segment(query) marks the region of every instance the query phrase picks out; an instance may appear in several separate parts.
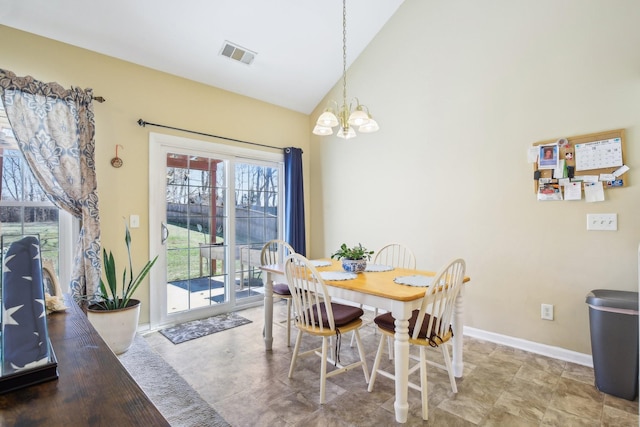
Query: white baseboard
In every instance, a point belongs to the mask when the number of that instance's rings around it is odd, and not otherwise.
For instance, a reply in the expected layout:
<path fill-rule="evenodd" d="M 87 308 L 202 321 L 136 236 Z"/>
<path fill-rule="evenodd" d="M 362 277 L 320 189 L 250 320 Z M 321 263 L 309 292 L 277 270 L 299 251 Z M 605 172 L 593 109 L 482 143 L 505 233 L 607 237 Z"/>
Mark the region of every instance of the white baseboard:
<path fill-rule="evenodd" d="M 470 327 L 464 325 L 463 334 L 471 337 L 511 347 L 557 359 L 570 362 L 589 367 L 593 367 L 593 360 L 591 355 L 580 353 L 562 348 L 538 343 L 491 332 Z M 147 333 L 151 332 L 150 323 L 138 324 L 137 331 L 143 335 Z M 365 306 L 364 308 L 373 310 L 373 308 Z"/>
<path fill-rule="evenodd" d="M 591 355 L 580 353 L 562 348 L 538 343 L 495 333 L 482 330 L 466 326 L 464 326 L 463 333 L 468 336 L 479 339 L 515 348 L 557 359 L 570 362 L 589 367 L 593 367 L 593 360 Z"/>

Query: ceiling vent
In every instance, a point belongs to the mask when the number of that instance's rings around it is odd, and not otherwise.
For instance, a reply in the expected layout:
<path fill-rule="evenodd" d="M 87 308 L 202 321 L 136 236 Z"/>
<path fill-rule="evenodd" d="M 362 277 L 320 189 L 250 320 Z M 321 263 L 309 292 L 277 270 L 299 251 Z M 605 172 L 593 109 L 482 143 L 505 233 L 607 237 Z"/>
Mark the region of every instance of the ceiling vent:
<path fill-rule="evenodd" d="M 225 40 L 222 48 L 220 52 L 221 55 L 242 63 L 249 65 L 253 62 L 254 58 L 257 53 L 248 50 Z"/>

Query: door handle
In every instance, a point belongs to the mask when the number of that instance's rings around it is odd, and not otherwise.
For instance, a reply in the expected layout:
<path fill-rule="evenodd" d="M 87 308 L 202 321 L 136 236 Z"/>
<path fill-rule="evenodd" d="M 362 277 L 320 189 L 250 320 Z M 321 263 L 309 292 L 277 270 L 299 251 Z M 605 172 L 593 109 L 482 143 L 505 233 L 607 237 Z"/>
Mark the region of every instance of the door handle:
<path fill-rule="evenodd" d="M 161 245 L 164 245 L 166 242 L 169 236 L 169 231 L 167 227 L 164 222 L 161 222 Z"/>

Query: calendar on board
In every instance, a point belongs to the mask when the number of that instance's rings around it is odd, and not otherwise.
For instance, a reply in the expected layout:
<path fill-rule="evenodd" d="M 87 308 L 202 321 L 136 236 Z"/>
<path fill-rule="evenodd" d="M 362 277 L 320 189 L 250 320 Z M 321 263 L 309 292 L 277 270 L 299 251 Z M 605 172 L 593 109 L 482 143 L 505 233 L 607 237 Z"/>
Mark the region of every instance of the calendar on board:
<path fill-rule="evenodd" d="M 575 144 L 575 161 L 576 171 L 581 171 L 599 169 L 613 167 L 619 167 L 623 165 L 622 152 L 622 145 L 621 138 L 611 138 L 602 140 L 579 144 Z"/>

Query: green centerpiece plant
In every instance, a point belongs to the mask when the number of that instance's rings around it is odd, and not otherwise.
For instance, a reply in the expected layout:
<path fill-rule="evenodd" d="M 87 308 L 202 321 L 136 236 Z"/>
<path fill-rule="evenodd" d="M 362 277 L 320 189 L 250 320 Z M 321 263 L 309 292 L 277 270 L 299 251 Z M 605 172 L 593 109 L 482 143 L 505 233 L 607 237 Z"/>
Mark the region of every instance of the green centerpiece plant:
<path fill-rule="evenodd" d="M 374 252 L 369 250 L 360 243 L 358 245 L 350 247 L 343 243 L 338 250 L 331 255 L 332 259 L 342 260 L 342 266 L 344 270 L 348 272 L 359 273 L 366 269 L 367 261 L 371 259 L 371 257 Z"/>

